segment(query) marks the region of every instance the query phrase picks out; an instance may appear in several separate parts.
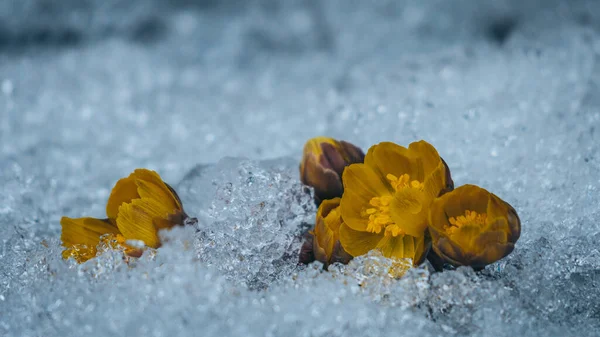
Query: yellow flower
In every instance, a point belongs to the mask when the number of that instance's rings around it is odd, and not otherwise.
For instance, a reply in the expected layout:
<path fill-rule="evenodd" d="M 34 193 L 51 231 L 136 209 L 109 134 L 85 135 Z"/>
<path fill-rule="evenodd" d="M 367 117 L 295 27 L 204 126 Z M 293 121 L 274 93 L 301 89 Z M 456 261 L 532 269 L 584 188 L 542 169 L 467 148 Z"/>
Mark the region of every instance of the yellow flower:
<path fill-rule="evenodd" d="M 339 241 L 339 229 L 343 221 L 341 217 L 339 206 L 340 202 L 340 198 L 328 200 L 324 200 L 319 207 L 316 218 L 316 223 L 313 232 L 313 251 L 315 259 L 323 263 L 325 267 L 335 262 L 339 262 L 347 264 L 352 258 L 342 247 Z"/>
<path fill-rule="evenodd" d="M 487 265 L 501 259 L 511 253 L 520 235 L 520 220 L 513 207 L 495 195 L 477 186 L 471 185 L 464 185 L 451 192 L 444 195 L 434 201 L 430 209 L 429 220 L 429 228 L 435 253 L 447 262 L 455 266 L 470 266 L 476 269 L 481 269 Z"/>
<path fill-rule="evenodd" d="M 362 163 L 364 159 L 364 153 L 357 147 L 345 141 L 337 141 L 331 138 L 323 137 L 316 137 L 307 141 L 304 147 L 303 156 L 300 167 L 300 176 L 303 184 L 313 187 L 315 191 L 315 202 L 319 205 L 322 200 L 331 199 L 342 196 L 343 190 L 343 186 L 341 180 L 342 173 L 347 165 L 355 163 Z"/>
<path fill-rule="evenodd" d="M 375 248 L 379 248 L 385 257 L 404 258 L 412 258 L 415 265 L 421 263 L 426 253 L 425 233 L 429 206 L 436 197 L 453 187 L 449 171 L 434 147 L 425 141 L 411 143 L 407 149 L 389 141 L 372 146 L 366 155 L 364 164 L 352 164 L 343 173 L 344 192 L 341 202 L 341 214 L 344 221 L 340 228 L 340 241 L 345 250 L 353 256 L 360 256 Z"/>
<path fill-rule="evenodd" d="M 161 179 L 156 172 L 144 169 L 137 169 L 128 177 L 119 180 L 114 187 L 108 200 L 106 211 L 108 219 L 98 219 L 86 217 L 74 219 L 66 217 L 61 218 L 62 231 L 61 238 L 66 249 L 63 253 L 63 258 L 73 257 L 81 263 L 95 256 L 97 247 L 101 241 L 113 248 L 120 247 L 130 256 L 141 255 L 140 251 L 126 244 L 126 240 L 138 240 L 143 241 L 145 245 L 157 249 L 160 245 L 158 230 L 172 227 L 176 225 L 182 225 L 187 216 L 175 191 Z"/>

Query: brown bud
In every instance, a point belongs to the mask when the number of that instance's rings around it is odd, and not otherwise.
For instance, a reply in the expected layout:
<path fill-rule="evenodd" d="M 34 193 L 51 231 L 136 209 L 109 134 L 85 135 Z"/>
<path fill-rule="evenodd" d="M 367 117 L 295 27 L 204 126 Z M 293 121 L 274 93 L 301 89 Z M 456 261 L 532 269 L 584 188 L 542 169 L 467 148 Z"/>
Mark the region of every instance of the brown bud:
<path fill-rule="evenodd" d="M 313 250 L 313 244 L 314 236 L 312 232 L 308 232 L 303 235 L 304 241 L 301 247 L 299 255 L 299 263 L 302 264 L 308 264 L 316 260 L 315 259 L 315 258 Z"/>
<path fill-rule="evenodd" d="M 323 137 L 316 137 L 311 139 L 305 144 L 304 148 L 302 161 L 300 165 L 300 176 L 303 184 L 313 187 L 315 191 L 315 201 L 318 206 L 323 200 L 341 197 L 343 193 L 343 187 L 341 177 L 346 166 L 355 163 L 363 163 L 365 155 L 362 150 L 350 143 L 343 141 L 337 141 L 331 138 Z"/>

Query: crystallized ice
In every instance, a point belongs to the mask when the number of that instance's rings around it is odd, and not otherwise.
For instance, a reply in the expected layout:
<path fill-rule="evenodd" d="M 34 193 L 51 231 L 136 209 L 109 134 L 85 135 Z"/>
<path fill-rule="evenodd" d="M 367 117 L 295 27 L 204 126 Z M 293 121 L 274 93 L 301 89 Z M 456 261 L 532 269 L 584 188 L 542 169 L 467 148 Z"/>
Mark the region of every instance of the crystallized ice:
<path fill-rule="evenodd" d="M 0 2 L 0 309 L 0 336 L 486 336 L 598 336 L 600 329 L 600 5 L 599 1 L 505 0 L 495 2 L 422 0 L 362 2 L 332 1 L 92 1 L 7 0 Z M 325 272 L 320 263 L 297 265 L 301 236 L 314 222 L 313 192 L 300 185 L 298 168 L 304 141 L 319 134 L 351 142 L 366 151 L 373 143 L 389 140 L 405 146 L 421 138 L 434 145 L 451 169 L 455 185 L 476 184 L 506 200 L 517 210 L 522 222 L 522 234 L 512 254 L 476 273 L 468 267 L 436 273 L 427 265 L 407 270 L 404 261 L 389 260 L 374 251 L 345 265 L 333 264 Z M 187 214 L 198 218 L 198 224 L 161 233 L 162 248 L 147 251 L 140 259 L 123 260 L 120 253 L 100 248 L 100 255 L 80 265 L 61 258 L 59 217 L 103 217 L 110 189 L 118 179 L 139 166 L 155 170 L 180 194 Z"/>
<path fill-rule="evenodd" d="M 196 234 L 197 242 L 197 254 L 200 261 L 214 267 L 234 283 L 243 285 L 251 289 L 261 289 L 266 287 L 282 275 L 290 275 L 296 266 L 303 233 L 309 230 L 314 221 L 316 209 L 308 189 L 299 184 L 297 162 L 289 158 L 275 162 L 257 163 L 242 159 L 225 158 L 213 167 L 195 167 L 179 185 L 179 193 L 183 203 L 198 206 L 190 208 L 189 213 L 199 215 L 198 230 Z M 213 201 L 208 205 L 199 208 L 201 199 Z"/>

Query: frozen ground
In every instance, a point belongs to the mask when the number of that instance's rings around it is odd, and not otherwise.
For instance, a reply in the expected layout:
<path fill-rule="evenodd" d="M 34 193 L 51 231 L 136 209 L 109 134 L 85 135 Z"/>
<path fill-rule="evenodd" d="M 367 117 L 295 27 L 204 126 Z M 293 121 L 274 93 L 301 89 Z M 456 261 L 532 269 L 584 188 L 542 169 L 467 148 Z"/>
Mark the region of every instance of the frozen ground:
<path fill-rule="evenodd" d="M 599 336 L 600 326 L 600 5 L 593 1 L 344 1 L 77 1 L 5 0 L 0 5 L 0 336 L 291 336 Z M 297 165 L 305 139 L 323 134 L 350 141 L 364 148 L 387 139 L 402 144 L 424 138 L 436 146 L 450 166 L 456 185 L 475 182 L 509 201 L 521 215 L 523 231 L 513 255 L 479 273 L 464 269 L 436 274 L 417 268 L 400 280 L 391 279 L 376 265 L 387 263 L 373 255 L 323 274 L 317 265 L 295 267 L 299 233 L 313 220 L 315 210 L 298 180 Z M 155 169 L 180 192 L 187 212 L 200 218 L 199 228 L 172 231 L 164 247 L 129 266 L 109 252 L 79 267 L 59 259 L 60 216 L 103 216 L 105 203 L 114 182 L 138 166 Z"/>

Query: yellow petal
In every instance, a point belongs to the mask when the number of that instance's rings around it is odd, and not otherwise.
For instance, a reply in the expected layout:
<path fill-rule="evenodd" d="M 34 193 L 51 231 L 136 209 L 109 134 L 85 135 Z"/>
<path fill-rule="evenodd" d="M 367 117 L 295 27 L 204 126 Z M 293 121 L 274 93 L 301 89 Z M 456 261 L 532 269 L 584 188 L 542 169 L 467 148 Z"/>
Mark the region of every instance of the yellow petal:
<path fill-rule="evenodd" d="M 385 183 L 387 174 L 392 174 L 397 177 L 407 174 L 414 180 L 422 182 L 437 168 L 439 164 L 443 164 L 437 150 L 430 144 L 422 140 L 420 141 L 411 143 L 408 148 L 389 142 L 383 142 L 371 147 L 368 152 L 365 158 L 365 164 L 371 166 L 374 170 L 382 179 Z"/>
<path fill-rule="evenodd" d="M 425 202 L 428 204 L 435 199 L 446 186 L 446 173 L 444 164 L 440 161 L 438 166 L 427 176 L 424 182 L 424 188 L 423 192 L 427 201 Z"/>
<path fill-rule="evenodd" d="M 365 164 L 357 163 L 359 164 L 353 164 L 345 168 L 343 175 L 344 188 L 353 190 L 366 196 L 364 197 L 369 200 L 373 197 L 390 194 L 391 188 L 388 183 L 384 184 L 380 178 L 372 168 Z"/>
<path fill-rule="evenodd" d="M 336 250 L 336 243 L 339 247 L 339 229 L 342 223 L 342 219 L 340 215 L 339 208 L 340 198 L 336 198 L 329 200 L 324 200 L 319 207 L 316 218 L 316 222 L 313 234 L 313 246 L 316 259 L 327 265 L 331 262 L 334 254 L 340 255 L 335 258 L 344 260 L 343 251 L 338 247 Z"/>
<path fill-rule="evenodd" d="M 475 248 L 475 242 L 481 233 L 481 228 L 476 225 L 468 224 L 461 226 L 456 234 L 450 236 L 451 241 L 455 242 L 463 251 L 468 252 L 473 252 Z"/>
<path fill-rule="evenodd" d="M 386 186 L 382 182 L 375 172 L 368 166 L 364 164 L 352 164 L 345 169 L 343 174 L 344 192 L 341 202 L 341 213 L 345 223 L 352 228 L 356 230 L 365 230 L 367 226 L 367 219 L 363 216 L 362 212 L 365 208 L 370 207 L 369 203 L 372 198 L 387 195 L 390 193 Z"/>
<path fill-rule="evenodd" d="M 482 253 L 473 258 L 470 265 L 476 268 L 482 268 L 489 264 L 493 263 L 499 260 L 508 255 L 513 251 L 514 247 L 514 243 L 500 244 L 490 244 L 486 246 Z"/>
<path fill-rule="evenodd" d="M 182 210 L 178 204 L 176 199 L 168 189 L 164 183 L 159 184 L 141 179 L 137 179 L 136 183 L 138 187 L 138 192 L 143 199 L 147 198 L 156 201 L 157 206 L 160 207 L 159 215 L 160 213 L 165 218 L 168 214 L 172 214 L 176 212 Z"/>
<path fill-rule="evenodd" d="M 494 194 L 489 193 L 489 201 L 487 205 L 487 213 L 488 215 L 487 220 L 488 230 L 493 231 L 503 231 L 507 233 L 509 242 L 515 243 L 518 239 L 520 235 L 521 226 L 519 217 L 514 208 L 509 204 Z"/>
<path fill-rule="evenodd" d="M 429 228 L 432 233 L 435 237 L 436 240 L 438 235 L 443 235 L 446 227 L 450 225 L 449 222 L 449 217 L 446 213 L 444 208 L 449 197 L 449 193 L 441 197 L 434 200 L 430 206 L 428 213 L 428 222 Z"/>
<path fill-rule="evenodd" d="M 344 250 L 352 256 L 359 256 L 365 254 L 376 247 L 383 236 L 383 232 L 379 234 L 354 230 L 346 224 L 344 222 L 340 227 L 340 242 Z"/>
<path fill-rule="evenodd" d="M 507 234 L 511 232 L 511 230 L 507 221 L 507 217 L 498 217 L 494 219 L 490 220 L 489 216 L 486 220 L 487 220 L 487 225 L 485 229 L 483 230 L 493 232 L 497 231 L 501 231 Z"/>
<path fill-rule="evenodd" d="M 423 193 L 415 189 L 406 188 L 396 192 L 390 206 L 390 211 L 392 219 L 404 232 L 412 236 L 417 237 L 422 237 L 427 226 L 427 210 L 428 210 Z"/>
<path fill-rule="evenodd" d="M 468 261 L 470 260 L 470 257 L 463 253 L 461 249 L 447 237 L 441 237 L 437 243 L 432 245 L 433 250 L 441 257 L 446 261 L 450 263 L 455 266 L 468 265 Z"/>
<path fill-rule="evenodd" d="M 139 195 L 143 198 L 147 197 L 156 199 L 172 210 L 181 210 L 182 208 L 178 200 L 161 178 L 155 171 L 144 169 L 136 169 L 132 175 L 134 176 L 138 189 Z"/>
<path fill-rule="evenodd" d="M 157 215 L 160 211 L 161 206 L 157 204 L 150 199 L 137 199 L 129 203 L 122 204 L 119 209 L 119 213 L 116 221 L 119 229 L 126 239 L 142 240 L 148 246 L 154 248 L 158 248 L 160 243 L 154 223 L 154 218 L 161 218 Z"/>
<path fill-rule="evenodd" d="M 321 203 L 317 211 L 317 220 L 321 218 L 324 219 L 328 217 L 332 211 L 335 211 L 335 214 L 340 215 L 339 210 L 339 206 L 341 201 L 340 197 L 336 198 L 325 200 Z"/>
<path fill-rule="evenodd" d="M 413 238 L 415 239 L 415 256 L 413 259 L 413 265 L 416 266 L 420 265 L 425 259 L 431 247 L 431 239 L 425 235 L 417 238 Z"/>
<path fill-rule="evenodd" d="M 314 241 L 318 247 L 323 248 L 326 255 L 327 259 L 331 256 L 333 249 L 334 244 L 337 238 L 334 237 L 334 232 L 328 227 L 324 218 L 317 218 L 314 231 Z"/>
<path fill-rule="evenodd" d="M 466 184 L 449 193 L 449 198 L 447 202 L 447 206 L 445 208 L 448 216 L 455 217 L 463 215 L 465 210 L 469 210 L 474 211 L 480 214 L 487 213 L 488 204 L 490 196 L 490 193 L 486 190 L 475 185 Z"/>
<path fill-rule="evenodd" d="M 335 240 L 337 240 L 339 236 L 339 228 L 343 222 L 341 215 L 339 211 L 339 208 L 337 208 L 332 211 L 325 217 L 324 222 L 328 229 L 333 233 Z"/>
<path fill-rule="evenodd" d="M 179 196 L 172 186 L 166 183 L 164 183 L 165 185 L 174 197 L 175 197 L 176 203 L 178 205 L 178 209 L 182 211 L 183 211 L 183 205 Z"/>
<path fill-rule="evenodd" d="M 63 217 L 60 222 L 62 227 L 61 239 L 65 247 L 73 246 L 77 244 L 82 245 L 86 245 L 94 248 L 98 245 L 100 236 L 111 233 L 112 234 L 119 234 L 119 229 L 108 221 L 89 217 L 81 218 L 73 218 Z"/>
<path fill-rule="evenodd" d="M 417 252 L 417 246 L 422 250 L 423 244 L 419 245 L 419 240 L 423 240 L 423 237 L 417 238 L 413 237 L 409 235 L 399 235 L 394 237 L 392 236 L 387 236 L 382 239 L 377 246 L 385 257 L 396 258 L 410 258 L 415 260 L 421 256 L 422 252 Z"/>
<path fill-rule="evenodd" d="M 394 143 L 388 142 L 382 142 L 370 148 L 365 158 L 365 164 L 371 167 L 385 185 L 389 187 L 389 183 L 386 177 L 388 174 L 392 174 L 397 177 L 407 174 L 414 180 L 415 179 L 422 182 L 424 178 L 422 172 L 420 174 L 417 165 L 415 165 L 415 157 L 408 149 Z"/>
<path fill-rule="evenodd" d="M 506 232 L 496 231 L 494 232 L 487 232 L 483 233 L 476 238 L 474 243 L 477 251 L 483 251 L 487 247 L 491 245 L 498 244 L 502 244 L 502 245 L 507 243 L 507 236 Z M 499 258 L 495 259 L 498 260 Z"/>
<path fill-rule="evenodd" d="M 119 207 L 124 203 L 129 203 L 131 200 L 140 198 L 137 190 L 138 188 L 135 182 L 135 179 L 132 173 L 129 177 L 123 178 L 118 181 L 112 190 L 107 203 L 106 212 L 109 219 L 116 219 L 118 214 Z"/>
<path fill-rule="evenodd" d="M 487 210 L 487 226 L 489 230 L 503 230 L 508 233 L 510 230 L 508 221 L 509 209 L 509 205 L 493 194 L 490 193 L 488 197 Z"/>
<path fill-rule="evenodd" d="M 432 172 L 437 168 L 439 164 L 443 164 L 440 157 L 438 152 L 432 145 L 422 139 L 421 141 L 411 143 L 408 148 L 413 154 L 419 158 L 419 162 L 423 169 L 424 175 L 424 180 Z M 445 174 L 445 167 L 442 172 Z"/>

